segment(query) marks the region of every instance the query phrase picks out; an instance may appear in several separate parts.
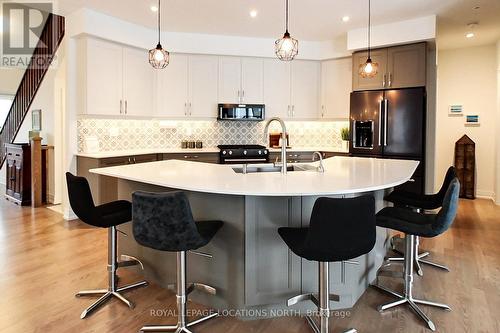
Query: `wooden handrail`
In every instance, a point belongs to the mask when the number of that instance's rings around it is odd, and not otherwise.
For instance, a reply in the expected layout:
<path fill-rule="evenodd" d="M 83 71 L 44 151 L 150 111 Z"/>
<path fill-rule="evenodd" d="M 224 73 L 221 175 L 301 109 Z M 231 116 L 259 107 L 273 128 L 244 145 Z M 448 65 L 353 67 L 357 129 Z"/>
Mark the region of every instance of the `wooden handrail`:
<path fill-rule="evenodd" d="M 53 14 L 49 14 L 39 40 L 17 90 L 10 109 L 2 128 L 0 132 L 0 169 L 5 161 L 6 153 L 5 143 L 13 143 L 13 142 L 27 114 L 45 75 L 47 72 L 58 48 L 65 34 L 65 21 L 64 17 Z M 45 58 L 47 62 L 40 66 L 38 61 Z"/>

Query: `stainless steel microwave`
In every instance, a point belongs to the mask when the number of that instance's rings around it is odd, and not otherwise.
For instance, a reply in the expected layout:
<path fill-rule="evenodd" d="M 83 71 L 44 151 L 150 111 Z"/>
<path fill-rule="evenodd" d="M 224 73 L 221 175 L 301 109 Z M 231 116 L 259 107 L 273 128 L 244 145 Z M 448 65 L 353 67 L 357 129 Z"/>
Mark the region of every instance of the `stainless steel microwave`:
<path fill-rule="evenodd" d="M 265 119 L 265 105 L 261 104 L 218 104 L 218 120 L 232 120 L 255 121 L 261 121 Z"/>

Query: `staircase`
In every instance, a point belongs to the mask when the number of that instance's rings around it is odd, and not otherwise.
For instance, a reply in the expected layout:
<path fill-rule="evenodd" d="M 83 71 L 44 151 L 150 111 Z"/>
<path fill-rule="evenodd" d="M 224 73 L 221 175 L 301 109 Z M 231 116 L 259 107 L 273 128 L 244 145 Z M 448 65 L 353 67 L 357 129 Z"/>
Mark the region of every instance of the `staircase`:
<path fill-rule="evenodd" d="M 5 122 L 0 133 L 0 168 L 2 167 L 6 157 L 5 143 L 13 143 L 13 142 L 27 114 L 53 58 L 64 36 L 65 30 L 65 21 L 64 17 L 53 14 L 49 14 L 45 25 L 33 54 L 18 88 L 12 104 Z M 46 64 L 41 65 L 36 61 L 45 60 Z M 46 110 L 50 112 L 54 110 Z"/>

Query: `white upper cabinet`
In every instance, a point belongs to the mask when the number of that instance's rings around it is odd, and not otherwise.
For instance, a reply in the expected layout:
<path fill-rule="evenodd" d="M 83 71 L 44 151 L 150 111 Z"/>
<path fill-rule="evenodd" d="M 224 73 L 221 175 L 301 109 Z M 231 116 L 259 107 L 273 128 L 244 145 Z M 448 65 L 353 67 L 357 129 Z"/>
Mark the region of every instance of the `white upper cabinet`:
<path fill-rule="evenodd" d="M 264 102 L 266 110 L 266 118 L 276 117 L 285 118 L 290 118 L 290 63 L 281 61 L 277 59 L 264 59 Z"/>
<path fill-rule="evenodd" d="M 147 60 L 147 51 L 138 49 L 123 48 L 123 85 L 124 111 L 126 115 L 141 116 L 150 116 L 155 114 L 156 103 L 155 102 L 157 84 L 156 83 L 157 71 L 151 66 Z"/>
<path fill-rule="evenodd" d="M 326 119 L 348 119 L 350 110 L 350 95 L 352 84 L 352 59 L 351 57 L 345 58 L 330 60 L 322 62 L 321 67 L 321 118 Z"/>
<path fill-rule="evenodd" d="M 310 119 L 318 118 L 319 114 L 319 98 L 320 76 L 320 64 L 316 61 L 312 61 L 294 60 L 291 65 L 291 118 Z"/>
<path fill-rule="evenodd" d="M 181 54 L 170 54 L 170 64 L 158 73 L 157 98 L 158 103 L 157 112 L 158 116 L 171 117 L 183 117 L 188 115 L 188 102 L 189 98 L 188 93 L 189 86 L 188 63 L 189 56 Z"/>
<path fill-rule="evenodd" d="M 84 88 L 82 99 L 85 106 L 82 113 L 101 115 L 119 115 L 152 116 L 155 112 L 155 106 L 156 74 L 147 61 L 147 51 L 125 47 L 117 44 L 89 38 L 85 42 L 85 60 L 80 77 L 84 79 Z"/>
<path fill-rule="evenodd" d="M 219 64 L 219 103 L 241 103 L 241 59 L 237 57 L 220 57 Z"/>
<path fill-rule="evenodd" d="M 81 76 L 84 81 L 84 87 L 81 91 L 87 94 L 83 100 L 84 106 L 83 113 L 101 115 L 118 115 L 123 112 L 123 78 L 123 55 L 121 46 L 114 44 L 92 39 L 87 39 L 82 45 L 86 45 L 86 61 L 82 69 Z"/>
<path fill-rule="evenodd" d="M 222 56 L 219 61 L 219 103 L 239 103 L 258 104 L 263 102 L 263 72 L 264 68 L 262 59 L 256 58 L 250 58 L 228 57 Z"/>
<path fill-rule="evenodd" d="M 190 117 L 199 117 L 204 118 L 208 117 L 215 118 L 217 115 L 218 78 L 219 68 L 219 60 L 217 56 L 199 55 L 191 55 L 189 58 L 189 97 L 188 112 Z"/>
<path fill-rule="evenodd" d="M 262 104 L 264 99 L 264 63 L 263 59 L 257 58 L 242 58 L 241 63 L 241 99 L 243 103 L 252 104 Z"/>

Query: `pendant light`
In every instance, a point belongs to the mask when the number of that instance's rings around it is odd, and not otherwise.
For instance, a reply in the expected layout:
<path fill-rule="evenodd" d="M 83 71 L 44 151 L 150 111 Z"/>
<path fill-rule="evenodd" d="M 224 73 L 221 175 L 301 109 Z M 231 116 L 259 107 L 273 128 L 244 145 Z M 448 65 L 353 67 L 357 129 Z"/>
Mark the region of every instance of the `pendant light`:
<path fill-rule="evenodd" d="M 161 13 L 160 0 L 158 0 L 158 43 L 156 48 L 149 50 L 149 62 L 153 68 L 158 69 L 162 69 L 166 68 L 169 63 L 169 52 L 163 49 L 160 42 L 161 36 Z"/>
<path fill-rule="evenodd" d="M 376 76 L 378 72 L 378 64 L 377 62 L 373 62 L 371 58 L 371 0 L 368 0 L 368 56 L 366 61 L 364 64 L 360 64 L 359 69 L 359 75 L 364 78 L 368 78 Z"/>
<path fill-rule="evenodd" d="M 298 40 L 291 37 L 288 31 L 288 27 L 289 13 L 288 8 L 289 8 L 288 4 L 288 0 L 285 0 L 286 4 L 285 20 L 286 22 L 285 28 L 285 32 L 282 38 L 276 40 L 275 45 L 275 53 L 278 58 L 283 61 L 289 61 L 293 60 L 298 53 Z"/>

